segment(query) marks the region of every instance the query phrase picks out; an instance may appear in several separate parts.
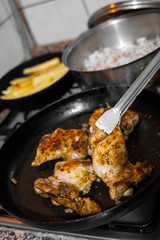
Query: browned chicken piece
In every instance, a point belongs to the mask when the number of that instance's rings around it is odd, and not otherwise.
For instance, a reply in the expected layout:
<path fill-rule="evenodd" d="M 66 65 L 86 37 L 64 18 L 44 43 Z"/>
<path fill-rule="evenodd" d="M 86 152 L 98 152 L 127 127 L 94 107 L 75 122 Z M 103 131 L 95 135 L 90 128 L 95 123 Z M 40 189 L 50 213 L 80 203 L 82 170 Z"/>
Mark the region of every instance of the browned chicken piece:
<path fill-rule="evenodd" d="M 100 118 L 102 114 L 110 108 L 109 104 L 107 102 L 107 107 L 105 108 L 100 108 L 95 110 L 91 116 L 89 120 L 89 124 L 90 128 L 89 130 L 90 134 L 89 139 L 89 147 L 88 151 L 89 155 L 92 155 L 92 150 L 94 149 L 94 145 L 95 145 L 100 141 L 101 141 L 106 137 L 106 133 L 102 131 L 96 127 L 95 122 Z M 134 111 L 129 109 L 124 114 L 121 119 L 120 126 L 124 136 L 125 140 L 129 139 L 128 138 L 128 135 L 132 133 L 135 127 L 139 121 L 139 117 L 138 113 Z M 96 131 L 96 136 L 95 134 Z M 92 149 L 91 147 L 92 144 Z"/>
<path fill-rule="evenodd" d="M 65 130 L 61 128 L 57 128 L 52 134 L 47 134 L 42 137 L 39 142 L 39 144 L 37 150 L 36 156 L 31 165 L 34 166 L 39 166 L 43 163 L 52 160 L 61 158 L 66 159 L 73 159 L 84 158 L 87 156 L 88 152 L 88 137 L 87 133 L 83 130 L 79 129 L 71 129 Z"/>
<path fill-rule="evenodd" d="M 133 132 L 134 128 L 137 124 L 139 121 L 139 117 L 138 113 L 130 109 L 129 109 L 122 115 L 121 119 L 120 124 L 121 129 L 123 132 L 125 136 L 127 136 Z M 100 118 L 102 114 L 110 108 L 109 104 L 107 102 L 107 107 L 105 108 L 100 108 L 95 110 L 92 114 L 89 120 L 90 129 L 90 133 L 94 133 L 98 128 L 96 127 L 95 122 Z"/>
<path fill-rule="evenodd" d="M 132 196 L 134 189 L 131 187 L 130 187 L 133 183 L 136 187 L 138 183 L 149 177 L 152 171 L 153 167 L 148 161 L 143 161 L 145 162 L 138 162 L 134 165 L 130 163 L 126 164 L 121 172 L 120 171 L 117 175 L 110 178 L 107 184 L 110 189 L 110 193 L 111 199 L 115 200 L 117 204 L 121 202 L 118 200 L 120 200 L 122 196 L 127 197 Z"/>
<path fill-rule="evenodd" d="M 136 185 L 150 175 L 152 170 L 152 166 L 146 161 L 142 163 L 139 162 L 135 165 L 131 164 L 128 159 L 128 155 L 125 144 L 125 140 L 120 127 L 118 124 L 111 134 L 108 134 L 98 128 L 96 129 L 94 125 L 91 125 L 91 134 L 89 138 L 90 146 L 92 153 L 93 168 L 97 176 L 102 179 L 103 182 L 109 187 L 109 191 L 111 199 L 115 201 L 117 205 L 123 196 L 131 196 L 133 193 L 133 188 L 130 188 L 130 185 L 134 184 Z M 96 112 L 94 112 L 89 122 L 90 124 L 94 124 L 96 120 Z M 98 113 L 101 111 L 103 110 L 99 110 Z"/>
<path fill-rule="evenodd" d="M 100 206 L 93 200 L 88 197 L 82 197 L 79 195 L 84 195 L 89 192 L 92 184 L 97 178 L 94 173 L 92 165 L 91 160 L 87 159 L 88 160 L 77 159 L 79 160 L 71 160 L 63 161 L 56 163 L 53 176 L 48 177 L 43 179 L 41 178 L 36 180 L 34 184 L 34 190 L 40 195 L 44 197 L 51 198 L 54 205 L 62 205 L 67 208 L 74 210 L 80 215 L 91 215 L 100 212 L 101 210 Z"/>
<path fill-rule="evenodd" d="M 123 131 L 123 136 L 124 134 L 125 139 L 128 139 L 128 137 L 133 131 L 135 127 L 139 121 L 139 117 L 138 113 L 134 111 L 129 109 L 130 110 L 128 110 L 122 115 L 120 123 L 121 130 Z"/>

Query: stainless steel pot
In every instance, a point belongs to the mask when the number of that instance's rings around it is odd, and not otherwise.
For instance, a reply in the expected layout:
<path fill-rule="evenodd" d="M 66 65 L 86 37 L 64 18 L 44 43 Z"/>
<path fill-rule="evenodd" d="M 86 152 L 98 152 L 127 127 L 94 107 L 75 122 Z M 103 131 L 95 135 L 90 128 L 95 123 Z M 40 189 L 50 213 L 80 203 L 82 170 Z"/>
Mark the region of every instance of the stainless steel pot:
<path fill-rule="evenodd" d="M 150 61 L 159 49 L 159 48 L 153 52 L 139 59 L 128 64 L 122 66 L 109 69 L 103 69 L 99 71 L 85 71 L 83 66 L 83 62 L 85 58 L 93 52 L 101 47 L 117 47 L 121 45 L 127 45 L 134 42 L 138 38 L 143 36 L 149 39 L 157 37 L 155 36 L 160 36 L 160 8 L 154 9 L 140 10 L 132 12 L 112 18 L 90 29 L 81 35 L 66 48 L 62 56 L 62 60 L 66 66 L 70 68 L 71 72 L 78 81 L 88 87 L 92 87 L 110 85 L 121 85 L 128 86 L 132 84 L 133 82 Z M 157 81 L 157 76 L 156 74 L 152 81 Z"/>
<path fill-rule="evenodd" d="M 114 17 L 129 13 L 141 10 L 154 9 L 160 9 L 160 2 L 158 1 L 139 0 L 137 1 L 131 0 L 133 1 L 127 0 L 129 1 L 119 2 L 118 2 L 114 4 L 110 4 L 106 6 L 99 9 L 92 14 L 89 19 L 88 23 L 88 27 L 91 28 L 105 21 Z"/>

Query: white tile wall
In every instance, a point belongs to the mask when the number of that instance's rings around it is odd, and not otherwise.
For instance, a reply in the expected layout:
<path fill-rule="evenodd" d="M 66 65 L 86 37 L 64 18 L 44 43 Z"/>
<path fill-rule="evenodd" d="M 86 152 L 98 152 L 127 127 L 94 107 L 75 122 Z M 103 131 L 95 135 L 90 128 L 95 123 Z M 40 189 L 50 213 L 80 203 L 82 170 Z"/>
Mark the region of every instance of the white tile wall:
<path fill-rule="evenodd" d="M 14 19 L 11 19 L 8 21 L 0 27 L 0 77 L 2 77 L 7 71 L 16 66 L 24 59 L 24 53 L 22 47 L 21 41 L 19 36 L 16 30 L 13 26 L 12 21 Z"/>
<path fill-rule="evenodd" d="M 75 0 L 50 0 L 46 1 L 40 0 L 20 0 L 22 6 L 24 10 L 24 13 L 26 17 L 31 29 L 36 42 L 39 44 L 47 44 L 52 42 L 56 42 L 68 39 L 71 39 L 76 37 L 87 29 L 87 25 L 88 19 L 91 14 L 98 9 L 107 5 L 113 3 L 117 2 L 117 0 Z M 87 7 L 87 12 L 85 7 Z M 88 15 L 89 12 L 89 16 Z"/>
<path fill-rule="evenodd" d="M 6 0 L 1 0 L 0 5 L 0 77 L 1 77 L 12 68 L 19 64 L 24 58 L 24 55 L 22 47 L 21 40 L 17 32 L 12 15 L 12 13 L 8 3 Z"/>
<path fill-rule="evenodd" d="M 1 0 L 0 3 L 0 23 L 2 23 L 8 18 L 11 13 L 11 11 L 7 2 L 6 0 L 4 3 L 4 0 Z"/>
<path fill-rule="evenodd" d="M 54 0 L 19 0 L 22 6 L 25 15 L 37 44 L 42 45 L 52 43 L 69 39 L 75 38 L 87 29 L 87 23 L 90 15 L 98 9 L 112 3 L 120 2 L 120 0 Z M 20 63 L 24 60 L 24 54 L 20 38 L 14 25 L 11 17 L 11 12 L 8 4 L 6 0 L 0 0 L 0 77 L 9 70 Z M 150 1 L 155 1 L 153 0 L 147 0 Z M 7 0 L 10 1 L 14 0 Z"/>
<path fill-rule="evenodd" d="M 47 44 L 77 37 L 82 32 L 87 29 L 87 16 L 85 11 L 81 0 L 60 0 L 56 1 L 50 1 L 43 4 L 33 6 L 33 7 L 24 8 L 24 12 L 34 37 L 38 45 Z M 26 0 L 21 0 L 23 6 L 26 2 Z"/>
<path fill-rule="evenodd" d="M 27 7 L 31 5 L 34 5 L 43 3 L 44 4 L 46 2 L 51 1 L 55 1 L 53 0 L 20 0 L 22 7 Z"/>

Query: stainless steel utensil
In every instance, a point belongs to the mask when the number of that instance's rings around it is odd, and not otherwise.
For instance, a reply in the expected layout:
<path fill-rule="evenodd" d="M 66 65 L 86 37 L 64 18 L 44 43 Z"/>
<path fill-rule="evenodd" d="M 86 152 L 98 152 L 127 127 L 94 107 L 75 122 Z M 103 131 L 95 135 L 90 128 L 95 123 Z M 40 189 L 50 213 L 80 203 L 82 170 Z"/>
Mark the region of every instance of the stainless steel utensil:
<path fill-rule="evenodd" d="M 95 124 L 99 129 L 103 130 L 109 134 L 111 133 L 116 126 L 120 121 L 121 117 L 130 106 L 136 98 L 141 92 L 142 91 L 153 76 L 158 70 L 160 66 L 160 50 L 156 55 L 135 81 L 125 93 L 122 97 L 117 103 L 114 107 L 107 111 L 97 120 Z"/>

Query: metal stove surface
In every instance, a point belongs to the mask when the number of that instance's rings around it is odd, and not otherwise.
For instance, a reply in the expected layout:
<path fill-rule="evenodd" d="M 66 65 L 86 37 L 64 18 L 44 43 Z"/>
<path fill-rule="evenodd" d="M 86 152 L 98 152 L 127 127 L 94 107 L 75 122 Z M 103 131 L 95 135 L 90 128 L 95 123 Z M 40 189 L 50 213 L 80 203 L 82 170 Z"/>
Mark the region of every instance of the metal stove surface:
<path fill-rule="evenodd" d="M 87 230 L 76 232 L 50 232 L 52 231 L 46 233 L 44 230 L 32 228 L 32 227 L 25 225 L 8 215 L 3 213 L 0 218 L 0 232 L 2 228 L 6 235 L 6 233 L 14 232 L 19 230 L 23 231 L 24 238 L 20 239 L 59 239 L 64 240 L 62 239 L 68 240 L 81 239 L 85 240 L 94 239 L 114 239 L 112 240 L 118 239 L 122 240 L 127 239 L 129 240 L 134 239 L 159 239 L 160 233 L 160 224 L 159 219 L 160 215 L 159 206 L 160 194 L 158 193 L 149 199 L 136 209 L 119 219 L 115 222 L 95 228 Z M 3 239 L 9 239 L 8 237 Z M 13 239 L 19 239 L 18 237 Z"/>
<path fill-rule="evenodd" d="M 160 191 L 157 192 L 137 208 L 120 218 L 115 221 L 105 225 L 99 227 L 81 231 L 77 232 L 46 232 L 40 229 L 36 229 L 26 225 L 20 222 L 7 214 L 4 210 L 0 208 L 0 239 L 13 239 L 8 237 L 1 238 L 1 231 L 8 235 L 4 236 L 11 236 L 8 234 L 15 233 L 18 229 L 23 230 L 24 238 L 13 238 L 16 239 L 69 239 L 84 239 L 82 240 L 89 239 L 160 239 Z M 0 112 L 0 148 L 8 136 L 19 126 L 25 121 L 32 116 L 40 110 L 31 111 L 26 113 L 20 112 L 12 112 L 8 109 L 4 109 L 4 110 Z M 79 83 L 74 83 L 70 91 L 66 93 L 63 97 L 67 97 L 71 95 L 83 91 L 82 87 L 77 84 Z M 160 94 L 160 83 L 159 85 L 153 86 L 150 89 Z"/>

